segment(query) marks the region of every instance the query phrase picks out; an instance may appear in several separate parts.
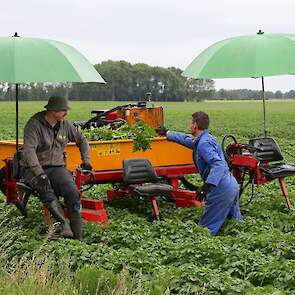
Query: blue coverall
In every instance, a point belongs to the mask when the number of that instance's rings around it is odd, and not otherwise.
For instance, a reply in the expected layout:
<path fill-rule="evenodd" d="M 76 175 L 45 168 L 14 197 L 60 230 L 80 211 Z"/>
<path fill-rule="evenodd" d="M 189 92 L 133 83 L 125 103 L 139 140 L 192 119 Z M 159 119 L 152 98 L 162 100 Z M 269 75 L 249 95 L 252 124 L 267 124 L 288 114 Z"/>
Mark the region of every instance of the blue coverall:
<path fill-rule="evenodd" d="M 219 230 L 227 218 L 231 216 L 238 220 L 243 219 L 239 207 L 239 187 L 236 180 L 229 170 L 229 169 L 220 146 L 212 135 L 206 130 L 205 130 L 195 138 L 179 132 L 168 131 L 166 135 L 168 140 L 181 144 L 193 150 L 193 160 L 204 182 L 212 185 L 205 200 L 205 208 L 199 223 L 200 226 L 209 228 L 212 235 L 216 235 Z"/>

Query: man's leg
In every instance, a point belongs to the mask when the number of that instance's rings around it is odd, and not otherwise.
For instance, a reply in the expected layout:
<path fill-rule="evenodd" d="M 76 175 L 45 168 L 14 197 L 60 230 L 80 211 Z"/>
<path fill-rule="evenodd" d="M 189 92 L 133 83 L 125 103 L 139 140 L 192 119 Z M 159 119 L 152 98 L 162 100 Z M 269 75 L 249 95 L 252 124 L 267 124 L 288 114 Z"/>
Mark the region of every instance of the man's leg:
<path fill-rule="evenodd" d="M 237 191 L 235 188 L 223 190 L 223 187 L 219 188 L 217 187 L 209 193 L 206 199 L 205 204 L 205 208 L 203 214 L 199 223 L 202 227 L 206 227 L 210 229 L 212 235 L 216 235 L 219 230 L 229 215 L 231 211 L 234 201 L 236 201 Z"/>
<path fill-rule="evenodd" d="M 239 194 L 237 194 L 237 196 L 234 201 L 230 209 L 229 215 L 231 218 L 231 216 L 235 218 L 237 220 L 242 220 L 242 215 L 240 211 L 239 202 Z"/>
<path fill-rule="evenodd" d="M 53 188 L 56 193 L 64 198 L 69 214 L 70 223 L 73 234 L 75 239 L 82 240 L 82 220 L 80 212 L 81 203 L 80 202 L 80 195 L 75 183 L 72 175 L 66 168 L 62 167 L 54 167 L 54 171 L 50 174 L 50 178 Z"/>
<path fill-rule="evenodd" d="M 39 198 L 44 205 L 50 212 L 55 219 L 61 223 L 61 227 L 60 231 L 53 233 L 49 238 L 55 240 L 61 237 L 72 238 L 73 234 L 69 225 L 67 221 L 64 216 L 63 211 L 54 193 L 54 191 L 51 185 L 45 189 L 37 186 L 35 181 L 36 177 L 29 168 L 22 171 L 22 177 L 37 193 Z M 44 170 L 45 174 L 47 174 L 47 169 Z"/>

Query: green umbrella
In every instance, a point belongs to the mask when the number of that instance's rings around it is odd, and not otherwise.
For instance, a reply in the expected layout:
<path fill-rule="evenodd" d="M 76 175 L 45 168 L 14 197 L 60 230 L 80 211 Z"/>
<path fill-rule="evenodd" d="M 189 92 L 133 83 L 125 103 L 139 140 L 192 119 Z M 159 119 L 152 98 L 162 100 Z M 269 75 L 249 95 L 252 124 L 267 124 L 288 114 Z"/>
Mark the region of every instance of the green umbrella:
<path fill-rule="evenodd" d="M 264 124 L 264 133 L 266 136 L 266 121 L 265 102 L 264 81 L 263 77 L 276 75 L 291 74 L 295 73 L 295 34 L 265 34 L 260 31 L 254 35 L 240 36 L 223 40 L 214 44 L 206 49 L 192 61 L 192 63 L 187 67 L 183 73 L 184 76 L 202 79 L 213 78 L 233 78 L 252 77 L 254 78 L 261 77 L 262 81 Z"/>
<path fill-rule="evenodd" d="M 0 37 L 0 82 L 16 83 L 16 145 L 18 149 L 18 86 L 20 83 L 39 82 L 91 82 L 106 83 L 90 62 L 80 53 L 72 47 L 64 43 L 56 41 L 44 39 L 19 37 L 16 32 L 13 37 Z"/>

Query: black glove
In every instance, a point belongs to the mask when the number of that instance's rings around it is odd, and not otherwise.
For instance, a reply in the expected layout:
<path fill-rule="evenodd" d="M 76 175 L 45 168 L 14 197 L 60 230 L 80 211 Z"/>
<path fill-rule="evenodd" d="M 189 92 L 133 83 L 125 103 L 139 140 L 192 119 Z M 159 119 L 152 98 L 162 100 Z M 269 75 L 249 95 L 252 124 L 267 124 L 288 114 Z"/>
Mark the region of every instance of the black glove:
<path fill-rule="evenodd" d="M 32 181 L 33 188 L 37 190 L 39 192 L 46 192 L 51 188 L 51 184 L 49 179 L 47 175 L 44 173 L 41 174 L 33 178 Z"/>
<path fill-rule="evenodd" d="M 204 183 L 204 185 L 200 187 L 196 190 L 196 200 L 200 202 L 204 201 L 209 191 L 213 185 L 212 184 Z"/>
<path fill-rule="evenodd" d="M 163 125 L 155 129 L 155 130 L 159 135 L 166 136 L 166 134 L 168 130 L 165 126 L 164 127 Z"/>
<path fill-rule="evenodd" d="M 84 170 L 92 171 L 93 169 L 90 163 L 84 162 L 80 165 L 80 167 L 83 171 Z"/>

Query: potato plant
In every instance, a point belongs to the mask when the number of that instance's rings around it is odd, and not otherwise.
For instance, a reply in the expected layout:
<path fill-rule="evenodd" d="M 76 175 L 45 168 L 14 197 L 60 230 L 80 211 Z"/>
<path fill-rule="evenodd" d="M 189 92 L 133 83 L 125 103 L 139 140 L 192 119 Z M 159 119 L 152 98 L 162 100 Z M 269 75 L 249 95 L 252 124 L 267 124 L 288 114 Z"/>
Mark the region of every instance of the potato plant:
<path fill-rule="evenodd" d="M 159 199 L 158 203 L 163 221 L 150 223 L 149 219 L 151 209 L 148 201 L 131 198 L 106 203 L 106 209 L 110 222 L 109 226 L 103 228 L 91 223 L 84 222 L 84 241 L 62 240 L 56 242 L 46 240 L 47 230 L 42 214 L 42 207 L 37 199 L 31 198 L 29 202 L 29 217 L 24 219 L 14 206 L 6 205 L 3 195 L 0 204 L 0 263 L 9 267 L 17 261 L 34 257 L 34 261 L 40 265 L 46 264 L 53 276 L 58 277 L 66 265 L 70 270 L 73 287 L 79 289 L 80 294 L 94 294 L 95 290 L 100 294 L 114 294 L 114 287 L 124 285 L 125 294 L 295 294 L 295 213 L 287 209 L 277 181 L 263 186 L 257 187 L 253 198 L 250 202 L 251 191 L 247 189 L 241 198 L 242 223 L 229 219 L 216 237 L 212 237 L 207 229 L 201 228 L 197 224 L 202 212 L 202 207 L 178 209 L 172 204 Z M 174 130 L 187 131 L 191 113 L 200 109 L 208 112 L 211 118 L 211 129 L 220 141 L 224 133 L 233 133 L 240 140 L 245 142 L 251 137 L 262 135 L 261 107 L 260 102 L 250 102 L 225 102 L 179 103 L 164 104 L 165 110 L 165 125 Z M 268 110 L 269 132 L 279 143 L 285 155 L 286 161 L 295 163 L 294 157 L 295 133 L 294 113 L 295 101 L 268 101 Z M 13 119 L 13 104 L 5 104 L 6 112 L 6 119 L 0 117 L 1 134 L 2 138 L 12 138 L 13 126 L 2 127 Z M 89 197 L 105 199 L 105 187 L 99 184 L 88 191 Z M 295 205 L 295 178 L 289 177 L 286 181 L 291 201 Z M 81 109 L 86 109 L 86 103 L 75 102 L 71 116 L 75 117 L 75 108 L 79 108 L 79 119 L 86 119 L 88 111 L 81 115 Z M 32 113 L 33 103 L 23 103 L 22 121 Z M 198 175 L 192 175 L 190 180 L 197 184 L 200 182 Z M 8 121 L 7 115 L 12 115 Z"/>

